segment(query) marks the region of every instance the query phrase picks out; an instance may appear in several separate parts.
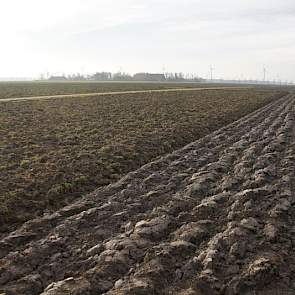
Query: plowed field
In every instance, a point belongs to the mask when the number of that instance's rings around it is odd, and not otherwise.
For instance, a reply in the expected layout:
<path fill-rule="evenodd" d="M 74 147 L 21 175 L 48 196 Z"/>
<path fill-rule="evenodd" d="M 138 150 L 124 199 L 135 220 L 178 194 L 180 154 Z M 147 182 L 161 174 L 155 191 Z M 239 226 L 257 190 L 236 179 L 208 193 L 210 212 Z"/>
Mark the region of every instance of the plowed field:
<path fill-rule="evenodd" d="M 281 95 L 268 91 L 247 90 L 214 90 L 198 92 L 192 91 L 180 92 L 128 94 L 122 95 L 79 98 L 10 102 L 2 102 L 0 108 L 0 231 L 7 231 L 11 228 L 45 212 L 52 212 L 100 186 L 114 182 L 127 173 L 154 159 L 203 136 L 261 106 Z"/>
<path fill-rule="evenodd" d="M 53 95 L 65 95 L 69 94 L 92 93 L 106 92 L 123 91 L 150 90 L 178 88 L 212 87 L 217 87 L 221 85 L 213 84 L 187 83 L 170 83 L 128 82 L 69 82 L 39 82 L 0 82 L 0 99 L 19 97 L 44 96 Z"/>
<path fill-rule="evenodd" d="M 63 294 L 80 295 L 105 294 L 112 295 L 135 294 L 228 295 L 237 294 L 254 295 L 295 294 L 295 211 L 294 207 L 295 179 L 295 96 L 291 94 L 275 100 L 256 111 L 178 150 L 129 173 L 114 184 L 101 188 L 59 211 L 28 222 L 14 232 L 3 236 L 0 242 L 0 290 L 8 295 L 26 294 L 59 295 Z"/>

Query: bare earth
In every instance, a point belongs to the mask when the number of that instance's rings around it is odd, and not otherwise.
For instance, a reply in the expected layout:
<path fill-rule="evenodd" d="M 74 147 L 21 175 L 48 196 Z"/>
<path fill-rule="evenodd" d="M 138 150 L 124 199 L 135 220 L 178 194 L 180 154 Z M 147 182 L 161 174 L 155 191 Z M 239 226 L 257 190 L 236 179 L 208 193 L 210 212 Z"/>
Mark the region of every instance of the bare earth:
<path fill-rule="evenodd" d="M 295 95 L 290 94 L 227 126 L 179 150 L 145 166 L 129 174 L 116 183 L 97 190 L 76 203 L 60 210 L 54 214 L 27 222 L 20 229 L 0 239 L 0 290 L 7 295 L 31 294 L 54 295 L 135 294 L 232 295 L 236 294 L 255 295 L 273 294 L 288 295 L 295 294 L 295 210 L 294 206 L 295 178 Z"/>
<path fill-rule="evenodd" d="M 179 91 L 177 92 L 190 91 L 194 91 L 217 90 L 241 90 L 250 88 L 252 87 L 243 86 L 245 87 L 207 87 L 199 88 L 201 87 L 195 88 L 182 88 L 166 89 L 162 89 L 140 90 L 118 91 L 101 92 L 95 93 L 87 93 L 71 94 L 51 95 L 47 95 L 27 97 L 23 97 L 5 98 L 1 99 L 0 102 L 18 101 L 29 100 L 49 99 L 66 98 L 66 97 L 70 98 L 89 97 L 102 96 L 111 95 L 134 94 L 146 93 L 163 92 L 172 92 Z"/>

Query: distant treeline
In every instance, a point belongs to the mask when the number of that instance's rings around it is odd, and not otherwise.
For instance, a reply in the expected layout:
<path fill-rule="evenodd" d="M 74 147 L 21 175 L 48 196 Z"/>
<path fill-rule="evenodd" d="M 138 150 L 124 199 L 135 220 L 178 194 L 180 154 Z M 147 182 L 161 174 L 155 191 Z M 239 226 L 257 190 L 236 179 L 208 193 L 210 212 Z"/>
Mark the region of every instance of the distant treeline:
<path fill-rule="evenodd" d="M 170 82 L 168 81 L 175 82 L 201 82 L 205 80 L 197 76 L 191 74 L 175 73 L 138 73 L 131 75 L 127 73 L 121 72 L 114 73 L 108 72 L 97 72 L 94 74 L 85 76 L 80 74 L 76 74 L 65 76 L 66 75 L 58 76 L 52 76 L 47 80 L 56 81 L 79 81 L 83 80 L 98 81 L 141 81 Z"/>

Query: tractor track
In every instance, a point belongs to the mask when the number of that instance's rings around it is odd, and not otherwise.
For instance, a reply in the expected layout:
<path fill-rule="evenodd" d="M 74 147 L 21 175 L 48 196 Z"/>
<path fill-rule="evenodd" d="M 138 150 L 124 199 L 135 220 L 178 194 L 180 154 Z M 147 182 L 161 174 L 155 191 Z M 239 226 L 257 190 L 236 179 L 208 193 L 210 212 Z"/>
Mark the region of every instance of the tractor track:
<path fill-rule="evenodd" d="M 14 232 L 2 236 L 0 240 L 0 291 L 7 295 L 59 295 L 64 294 L 79 295 L 102 294 L 113 295 L 134 294 L 227 295 L 241 294 L 250 295 L 288 295 L 295 294 L 295 150 L 295 94 L 290 94 L 176 151 L 129 174 L 116 183 L 97 190 L 81 200 L 54 213 L 28 222 Z"/>

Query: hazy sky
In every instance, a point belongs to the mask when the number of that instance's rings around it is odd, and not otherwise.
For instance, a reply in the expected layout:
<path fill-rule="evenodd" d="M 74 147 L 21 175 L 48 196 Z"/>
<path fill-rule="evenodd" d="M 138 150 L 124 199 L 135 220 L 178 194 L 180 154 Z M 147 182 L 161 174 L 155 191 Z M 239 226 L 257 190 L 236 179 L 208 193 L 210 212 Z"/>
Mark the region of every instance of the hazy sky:
<path fill-rule="evenodd" d="M 204 77 L 209 73 L 210 63 L 214 68 L 214 76 L 226 78 L 263 78 L 262 70 L 265 65 L 270 79 L 295 80 L 295 0 L 208 0 L 204 1 L 192 0 L 28 0 L 2 0 L 0 4 L 0 77 L 9 76 L 35 76 L 47 71 L 52 73 L 91 72 L 106 70 L 111 71 L 123 70 L 132 73 L 139 71 L 162 72 L 164 66 L 166 71 L 189 72 L 198 74 Z"/>

